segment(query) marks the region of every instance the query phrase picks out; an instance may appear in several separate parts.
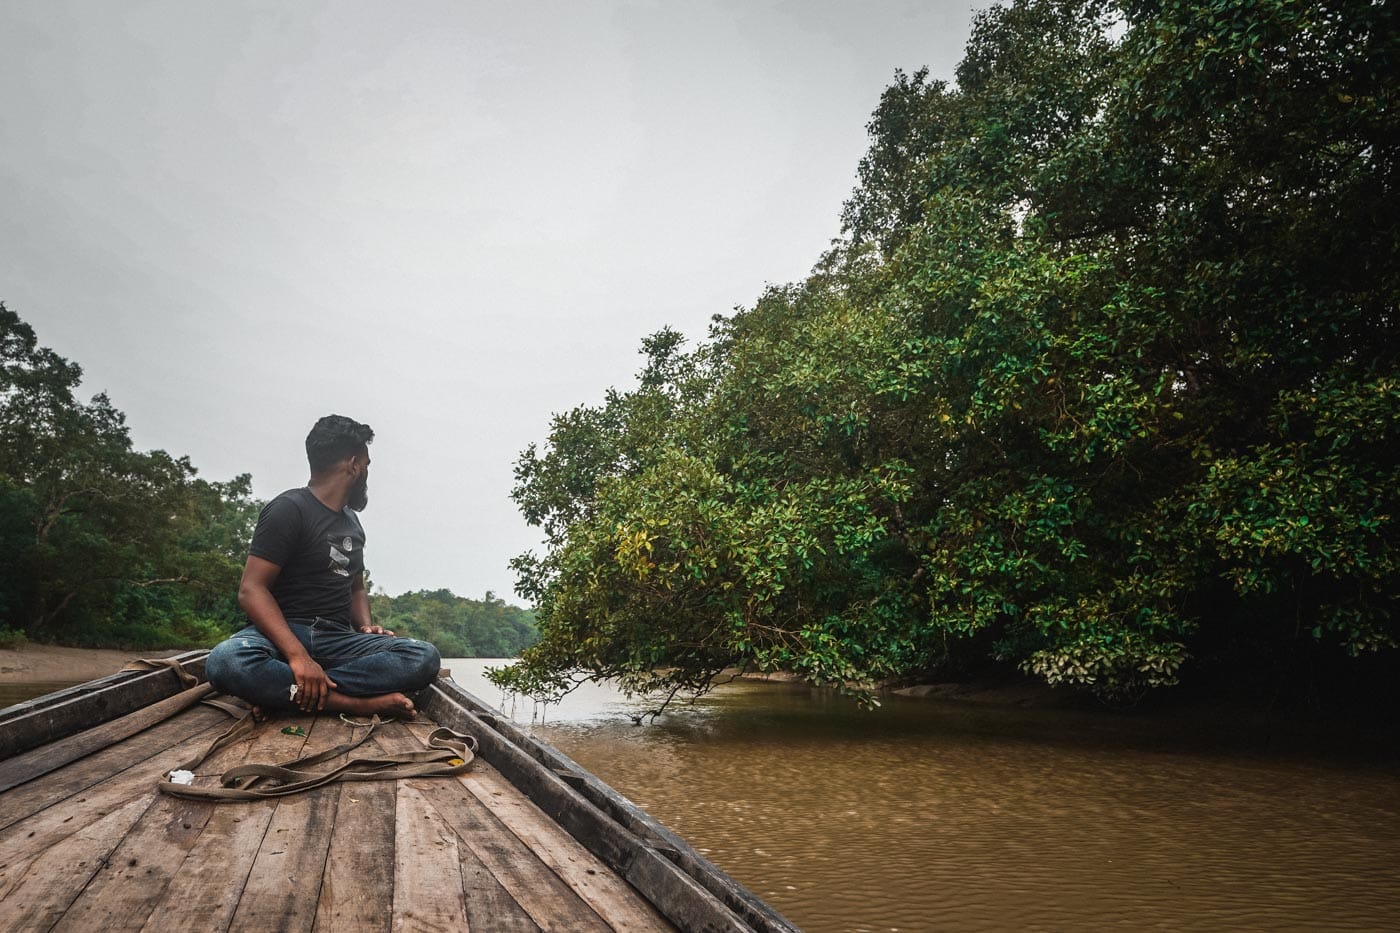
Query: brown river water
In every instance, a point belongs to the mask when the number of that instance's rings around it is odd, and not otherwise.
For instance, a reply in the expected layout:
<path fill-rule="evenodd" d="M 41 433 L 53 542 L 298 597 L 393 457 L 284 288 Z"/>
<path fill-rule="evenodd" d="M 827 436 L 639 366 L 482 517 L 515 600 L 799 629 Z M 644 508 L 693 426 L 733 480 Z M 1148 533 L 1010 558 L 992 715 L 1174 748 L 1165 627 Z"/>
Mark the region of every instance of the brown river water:
<path fill-rule="evenodd" d="M 871 712 L 831 693 L 788 684 L 738 682 L 648 725 L 634 726 L 628 714 L 642 706 L 594 684 L 543 712 L 532 702 L 504 696 L 479 675 L 486 661 L 450 661 L 456 679 L 635 801 L 807 931 L 1042 930 L 1400 930 L 1400 755 L 1367 741 L 1323 735 L 1262 736 L 1259 723 L 1239 727 L 1224 718 L 1173 721 L 1094 710 L 1030 709 L 945 700 L 891 697 Z"/>
<path fill-rule="evenodd" d="M 633 726 L 630 714 L 644 707 L 604 685 L 589 685 L 549 709 L 502 693 L 481 676 L 489 660 L 453 659 L 445 662 L 458 681 L 631 798 L 807 931 L 1044 930 L 1400 930 L 1400 752 L 1391 739 L 1274 728 L 1225 716 L 1184 718 L 889 697 L 878 710 L 866 711 L 831 693 L 788 684 L 737 682 L 647 725 Z M 0 698 L 0 706 L 36 692 L 21 688 Z"/>

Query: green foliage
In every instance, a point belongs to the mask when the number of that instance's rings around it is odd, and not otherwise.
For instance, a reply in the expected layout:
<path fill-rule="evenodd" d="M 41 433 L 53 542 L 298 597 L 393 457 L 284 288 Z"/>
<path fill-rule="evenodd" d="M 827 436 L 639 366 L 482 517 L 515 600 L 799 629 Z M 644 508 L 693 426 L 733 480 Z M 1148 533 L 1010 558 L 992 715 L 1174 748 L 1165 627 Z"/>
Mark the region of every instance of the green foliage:
<path fill-rule="evenodd" d="M 444 657 L 514 658 L 538 639 L 533 612 L 507 604 L 488 591 L 481 601 L 459 597 L 445 589 L 404 593 L 396 598 L 377 592 L 370 597 L 374 621 L 402 636 L 409 636 L 432 642 Z"/>
<path fill-rule="evenodd" d="M 223 484 L 200 479 L 187 458 L 132 450 L 124 416 L 101 394 L 84 403 L 75 397 L 82 369 L 39 345 L 33 329 L 0 303 L 0 543 L 6 558 L 0 566 L 0 624 L 42 641 L 127 647 L 172 647 L 213 644 L 239 619 L 234 597 L 245 547 L 258 511 L 247 474 Z"/>
<path fill-rule="evenodd" d="M 516 502 L 547 533 L 546 553 L 516 559 L 522 591 L 537 601 L 542 638 L 501 681 L 530 690 L 566 689 L 574 672 L 619 677 L 631 689 L 700 689 L 723 667 L 794 670 L 815 683 L 853 688 L 991 657 L 1057 683 L 1122 697 L 1174 683 L 1192 659 L 1352 655 L 1396 648 L 1400 571 L 1400 385 L 1397 70 L 1400 29 L 1394 4 L 1231 0 L 1108 3 L 1025 0 L 979 14 L 954 86 L 899 74 L 870 122 L 871 147 L 844 215 L 845 235 L 804 283 L 771 289 L 688 352 L 672 331 L 648 339 L 638 388 L 555 418 L 546 450 L 527 449 L 517 467 Z"/>

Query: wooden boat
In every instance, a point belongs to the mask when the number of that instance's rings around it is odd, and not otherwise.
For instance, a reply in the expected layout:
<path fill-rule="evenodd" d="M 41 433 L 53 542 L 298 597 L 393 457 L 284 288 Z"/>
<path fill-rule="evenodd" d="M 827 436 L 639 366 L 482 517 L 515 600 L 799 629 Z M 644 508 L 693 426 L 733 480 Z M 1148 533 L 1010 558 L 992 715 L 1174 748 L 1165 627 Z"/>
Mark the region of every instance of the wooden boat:
<path fill-rule="evenodd" d="M 793 925 L 657 821 L 557 750 L 526 733 L 445 676 L 418 696 L 419 721 L 384 724 L 365 743 L 384 755 L 423 747 L 425 735 L 439 725 L 476 737 L 479 749 L 472 770 L 459 776 L 331 784 L 293 796 L 244 802 L 191 801 L 157 792 L 166 772 L 201 752 L 231 722 L 226 713 L 199 702 L 207 696 L 202 651 L 176 656 L 192 685 L 172 669 L 120 673 L 0 710 L 0 928 L 7 930 L 360 930 L 589 931 L 678 930 L 794 933 Z M 363 728 L 336 715 L 276 718 L 212 756 L 198 770 L 197 785 L 217 784 L 217 774 L 244 761 L 278 761 L 337 747 Z"/>

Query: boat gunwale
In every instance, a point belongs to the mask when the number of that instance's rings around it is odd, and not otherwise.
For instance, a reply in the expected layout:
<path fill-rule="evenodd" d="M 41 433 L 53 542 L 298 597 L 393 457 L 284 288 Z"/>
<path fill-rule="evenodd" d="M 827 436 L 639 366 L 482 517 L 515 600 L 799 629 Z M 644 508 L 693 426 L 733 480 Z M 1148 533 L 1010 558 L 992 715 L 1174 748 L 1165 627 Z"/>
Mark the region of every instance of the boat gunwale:
<path fill-rule="evenodd" d="M 163 667 L 152 670 L 125 670 L 23 701 L 0 710 L 0 761 L 114 720 L 177 694 L 187 686 L 171 667 Z M 197 649 L 172 656 L 184 671 L 202 681 L 208 649 Z"/>

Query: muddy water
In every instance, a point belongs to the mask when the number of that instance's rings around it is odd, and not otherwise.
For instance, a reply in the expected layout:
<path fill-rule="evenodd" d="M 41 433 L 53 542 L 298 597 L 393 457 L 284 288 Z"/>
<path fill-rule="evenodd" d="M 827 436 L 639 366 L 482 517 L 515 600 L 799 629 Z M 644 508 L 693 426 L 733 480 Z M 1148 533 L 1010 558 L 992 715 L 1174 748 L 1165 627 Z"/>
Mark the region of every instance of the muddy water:
<path fill-rule="evenodd" d="M 0 683 L 0 709 L 4 708 L 28 699 L 56 691 L 73 685 L 74 681 L 12 683 Z"/>
<path fill-rule="evenodd" d="M 1263 736 L 1258 723 L 1238 726 L 1226 719 L 1169 722 L 1086 711 L 1020 709 L 897 698 L 870 714 L 831 694 L 778 684 L 732 684 L 690 709 L 637 728 L 627 715 L 635 706 L 606 688 L 592 688 L 547 711 L 503 696 L 478 677 L 482 661 L 452 661 L 455 678 L 594 772 L 656 816 L 807 931 L 1182 929 L 1205 930 L 1400 930 L 1400 771 L 1392 750 L 1315 735 Z"/>

